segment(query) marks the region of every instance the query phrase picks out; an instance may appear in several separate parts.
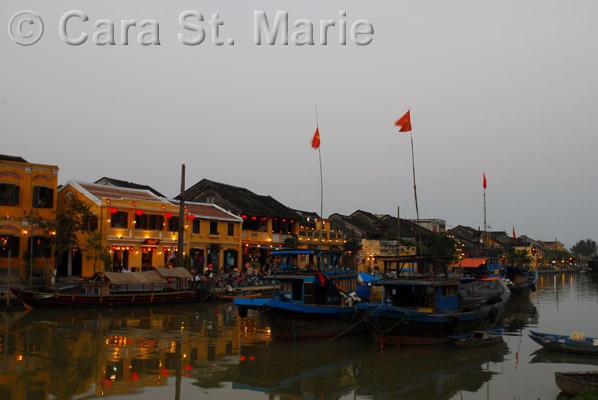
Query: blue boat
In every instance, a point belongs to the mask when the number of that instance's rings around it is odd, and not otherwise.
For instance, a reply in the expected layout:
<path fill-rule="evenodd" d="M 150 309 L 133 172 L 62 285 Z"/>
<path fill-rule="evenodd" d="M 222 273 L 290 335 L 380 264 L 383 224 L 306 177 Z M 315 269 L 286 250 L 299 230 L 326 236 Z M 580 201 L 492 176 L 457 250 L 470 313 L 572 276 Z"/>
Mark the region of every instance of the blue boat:
<path fill-rule="evenodd" d="M 278 288 L 271 298 L 236 298 L 232 301 L 237 307 L 240 316 L 245 317 L 250 309 L 258 310 L 272 330 L 273 337 L 287 339 L 329 338 L 351 333 L 365 332 L 365 326 L 357 317 L 355 303 L 361 299 L 356 296 L 359 284 L 357 271 L 338 268 L 312 269 L 298 267 L 296 261 L 290 261 L 293 257 L 319 255 L 309 250 L 272 251 L 273 256 L 285 257 L 280 270 L 274 272 L 270 278 L 276 281 Z"/>
<path fill-rule="evenodd" d="M 595 355 L 598 355 L 598 338 L 588 337 L 584 333 L 574 332 L 570 335 L 564 335 L 545 333 L 534 331 L 530 331 L 528 334 L 531 339 L 545 348 L 555 350 L 572 353 Z"/>
<path fill-rule="evenodd" d="M 507 279 L 507 285 L 514 295 L 528 295 L 532 292 L 536 292 L 536 286 L 539 276 L 537 270 L 536 270 L 513 266 L 505 266 L 504 278 Z"/>
<path fill-rule="evenodd" d="M 392 276 L 373 283 L 370 302 L 356 304 L 360 317 L 366 320 L 370 333 L 374 339 L 382 344 L 399 345 L 418 345 L 446 343 L 454 341 L 454 337 L 478 330 L 484 330 L 494 327 L 505 308 L 511 294 L 503 280 L 499 278 L 480 279 L 465 283 L 454 277 L 448 275 L 447 260 L 421 256 L 403 256 L 385 261 L 385 276 Z M 401 275 L 402 265 L 407 263 L 412 264 L 416 273 L 406 276 Z M 393 261 L 398 265 L 393 273 L 387 270 L 390 266 L 386 264 Z"/>

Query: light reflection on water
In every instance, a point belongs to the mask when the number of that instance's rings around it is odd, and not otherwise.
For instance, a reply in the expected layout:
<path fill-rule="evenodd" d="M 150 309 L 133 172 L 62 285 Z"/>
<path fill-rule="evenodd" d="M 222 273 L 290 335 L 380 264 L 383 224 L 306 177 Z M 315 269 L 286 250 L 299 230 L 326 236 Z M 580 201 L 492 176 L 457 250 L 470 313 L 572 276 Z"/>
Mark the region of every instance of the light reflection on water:
<path fill-rule="evenodd" d="M 598 319 L 595 312 L 598 296 L 598 277 L 575 274 L 541 275 L 536 294 L 511 299 L 503 318 L 505 330 L 504 344 L 480 349 L 456 349 L 449 345 L 417 347 L 378 347 L 366 336 L 351 336 L 329 341 L 290 342 L 271 340 L 270 332 L 255 313 L 242 320 L 231 303 L 208 303 L 158 308 L 139 308 L 127 310 L 48 311 L 36 310 L 28 311 L 16 310 L 10 315 L 0 310 L 0 399 L 15 400 L 100 398 L 123 399 L 228 399 L 233 398 L 258 399 L 555 399 L 559 392 L 554 383 L 553 373 L 557 371 L 595 369 L 596 362 L 590 357 L 562 354 L 542 350 L 526 335 L 529 329 L 567 334 L 577 330 L 598 337 Z"/>

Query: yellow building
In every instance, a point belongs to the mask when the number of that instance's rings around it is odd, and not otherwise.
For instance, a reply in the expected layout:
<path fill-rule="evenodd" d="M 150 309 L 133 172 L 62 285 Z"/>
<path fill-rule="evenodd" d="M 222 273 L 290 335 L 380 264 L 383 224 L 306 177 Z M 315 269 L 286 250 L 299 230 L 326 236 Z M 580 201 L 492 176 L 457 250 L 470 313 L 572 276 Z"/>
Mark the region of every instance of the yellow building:
<path fill-rule="evenodd" d="M 56 217 L 58 166 L 31 163 L 19 157 L 0 155 L 0 274 L 4 276 L 12 274 L 18 275 L 22 281 L 33 280 L 40 283 L 48 278 L 54 266 L 54 260 L 51 248 L 53 229 L 47 226 L 54 224 Z"/>
<path fill-rule="evenodd" d="M 58 263 L 58 276 L 88 276 L 107 268 L 116 271 L 141 270 L 153 267 L 165 267 L 170 260 L 177 258 L 179 235 L 179 219 L 180 207 L 178 203 L 156 195 L 149 190 L 128 188 L 92 183 L 70 181 L 60 189 L 58 196 L 59 207 L 66 207 L 68 197 L 74 196 L 88 204 L 97 221 L 90 221 L 88 233 L 78 233 L 77 238 L 78 246 L 65 252 Z M 236 216 L 213 204 L 187 203 L 184 214 L 184 259 L 188 259 L 188 266 L 199 267 L 200 262 L 222 265 L 227 257 L 237 257 L 233 261 L 239 264 L 241 219 Z M 90 239 L 100 236 L 100 247 L 110 255 L 110 265 L 106 266 L 99 257 L 97 247 Z"/>

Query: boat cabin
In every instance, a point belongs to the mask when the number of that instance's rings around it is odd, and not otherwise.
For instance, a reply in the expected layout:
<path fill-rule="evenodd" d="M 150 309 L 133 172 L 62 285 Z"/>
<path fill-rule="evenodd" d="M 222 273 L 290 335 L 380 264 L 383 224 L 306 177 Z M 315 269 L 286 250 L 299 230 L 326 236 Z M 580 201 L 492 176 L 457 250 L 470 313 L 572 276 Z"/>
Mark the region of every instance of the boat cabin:
<path fill-rule="evenodd" d="M 185 268 L 178 267 L 173 269 L 161 268 L 146 271 L 125 273 L 121 272 L 106 272 L 94 274 L 90 281 L 82 282 L 81 289 L 81 294 L 93 296 L 123 293 L 145 293 L 171 291 L 185 290 L 189 287 L 189 283 L 192 276 Z"/>
<path fill-rule="evenodd" d="M 276 270 L 271 277 L 279 283 L 280 288 L 277 295 L 279 299 L 290 302 L 308 304 L 331 305 L 339 305 L 344 297 L 341 292 L 347 295 L 355 291 L 357 286 L 357 272 L 353 270 L 348 270 L 336 268 L 328 268 L 318 269 L 298 267 L 297 258 L 303 255 L 314 255 L 312 250 L 281 250 L 271 253 L 275 256 L 281 257 L 280 269 Z"/>

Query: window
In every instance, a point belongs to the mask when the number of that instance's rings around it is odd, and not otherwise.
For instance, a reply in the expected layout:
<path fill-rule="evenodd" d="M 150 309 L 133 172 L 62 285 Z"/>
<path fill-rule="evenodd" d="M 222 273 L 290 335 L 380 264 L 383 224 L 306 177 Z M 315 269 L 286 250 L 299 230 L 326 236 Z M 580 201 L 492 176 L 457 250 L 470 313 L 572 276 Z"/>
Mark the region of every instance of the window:
<path fill-rule="evenodd" d="M 47 237 L 35 236 L 29 241 L 29 245 L 33 244 L 33 258 L 47 258 L 51 257 L 51 239 Z"/>
<path fill-rule="evenodd" d="M 195 219 L 194 221 L 193 219 L 192 232 L 192 233 L 197 234 L 201 233 L 200 232 L 200 221 L 199 219 Z"/>
<path fill-rule="evenodd" d="M 33 208 L 53 208 L 53 189 L 47 187 L 35 186 L 33 188 L 33 195 L 32 204 Z"/>
<path fill-rule="evenodd" d="M 88 231 L 96 231 L 98 228 L 98 217 L 94 215 L 86 218 L 83 222 L 83 230 Z"/>
<path fill-rule="evenodd" d="M 19 256 L 20 241 L 20 237 L 16 236 L 4 235 L 0 237 L 0 258 L 8 258 L 10 253 L 11 258 L 18 258 Z"/>
<path fill-rule="evenodd" d="M 169 219 L 169 231 L 173 232 L 178 231 L 179 227 L 179 217 L 174 217 L 174 216 Z"/>
<path fill-rule="evenodd" d="M 219 235 L 218 230 L 218 222 L 216 221 L 210 221 L 210 235 Z"/>
<path fill-rule="evenodd" d="M 19 201 L 19 186 L 15 184 L 5 183 L 0 183 L 0 205 L 11 206 L 18 205 Z"/>
<path fill-rule="evenodd" d="M 111 227 L 114 228 L 127 228 L 128 226 L 128 214 L 127 212 L 117 211 L 116 213 L 112 214 L 111 221 Z"/>
<path fill-rule="evenodd" d="M 234 236 L 235 229 L 234 223 L 228 223 L 228 236 Z"/>
<path fill-rule="evenodd" d="M 144 214 L 140 215 L 135 215 L 135 229 L 152 230 L 162 230 L 164 218 L 162 215 L 152 214 Z"/>

